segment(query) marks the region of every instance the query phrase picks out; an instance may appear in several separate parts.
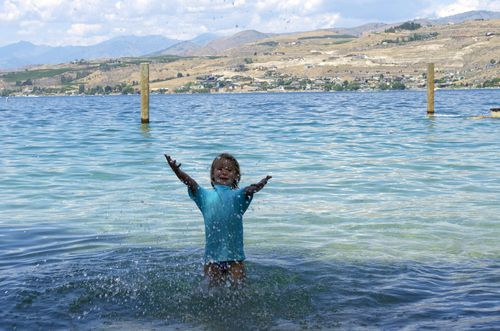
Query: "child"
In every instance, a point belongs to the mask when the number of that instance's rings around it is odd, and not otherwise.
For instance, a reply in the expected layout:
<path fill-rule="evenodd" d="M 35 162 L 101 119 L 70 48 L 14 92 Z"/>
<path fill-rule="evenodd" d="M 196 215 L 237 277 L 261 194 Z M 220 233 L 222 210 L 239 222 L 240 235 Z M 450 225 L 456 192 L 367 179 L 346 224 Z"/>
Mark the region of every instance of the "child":
<path fill-rule="evenodd" d="M 257 183 L 239 190 L 238 186 L 241 176 L 239 163 L 232 155 L 224 153 L 216 157 L 212 163 L 210 174 L 212 189 L 206 189 L 199 186 L 196 181 L 180 169 L 181 164 L 172 159 L 169 155 L 165 154 L 166 160 L 173 171 L 182 182 L 187 185 L 189 196 L 194 200 L 204 217 L 205 229 L 205 259 L 204 272 L 212 286 L 225 284 L 228 279 L 232 286 L 241 285 L 245 277 L 243 242 L 243 230 L 242 217 L 250 204 L 254 194 L 262 189 L 272 177 L 267 176 Z"/>

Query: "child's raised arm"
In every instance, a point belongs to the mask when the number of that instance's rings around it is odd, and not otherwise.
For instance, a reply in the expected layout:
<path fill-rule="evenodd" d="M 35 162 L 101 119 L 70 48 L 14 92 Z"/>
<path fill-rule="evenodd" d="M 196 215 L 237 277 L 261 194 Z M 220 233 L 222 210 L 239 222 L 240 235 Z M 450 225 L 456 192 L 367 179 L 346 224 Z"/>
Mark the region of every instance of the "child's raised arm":
<path fill-rule="evenodd" d="M 245 194 L 248 196 L 250 196 L 257 192 L 258 192 L 267 184 L 268 180 L 272 178 L 273 177 L 268 175 L 260 181 L 258 183 L 249 185 L 250 186 L 245 187 Z"/>
<path fill-rule="evenodd" d="M 195 194 L 198 186 L 197 182 L 188 175 L 183 171 L 180 169 L 181 163 L 177 164 L 176 160 L 172 159 L 169 155 L 165 154 L 164 155 L 169 165 L 180 181 L 187 185 L 190 190 Z"/>

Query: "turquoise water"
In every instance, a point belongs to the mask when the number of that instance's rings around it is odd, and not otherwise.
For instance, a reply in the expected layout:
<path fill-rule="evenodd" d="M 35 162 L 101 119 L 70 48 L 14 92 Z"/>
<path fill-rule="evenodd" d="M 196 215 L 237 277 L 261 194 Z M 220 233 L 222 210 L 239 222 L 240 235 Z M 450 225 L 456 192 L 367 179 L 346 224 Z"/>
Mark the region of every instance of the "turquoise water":
<path fill-rule="evenodd" d="M 471 116 L 488 114 L 490 108 L 499 106 L 500 90 L 473 90 L 465 91 L 437 91 L 435 116 L 427 117 L 425 92 L 180 95 L 151 96 L 151 125 L 140 125 L 139 96 L 0 98 L 0 330 L 30 330 L 219 329 L 444 329 L 500 329 L 500 152 L 498 119 L 472 120 Z M 202 186 L 209 186 L 209 165 L 220 151 L 235 154 L 242 168 L 242 185 L 252 184 L 268 174 L 274 176 L 267 187 L 256 195 L 245 217 L 245 243 L 249 280 L 242 291 L 209 290 L 203 285 L 202 264 L 204 239 L 202 218 L 181 182 L 169 171 L 162 154 L 168 151 Z"/>

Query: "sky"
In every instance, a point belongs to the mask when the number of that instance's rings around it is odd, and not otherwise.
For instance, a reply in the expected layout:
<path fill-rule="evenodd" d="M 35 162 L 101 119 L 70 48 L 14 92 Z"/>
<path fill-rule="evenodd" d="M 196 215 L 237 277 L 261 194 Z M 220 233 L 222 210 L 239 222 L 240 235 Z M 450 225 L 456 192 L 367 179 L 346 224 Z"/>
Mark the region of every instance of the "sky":
<path fill-rule="evenodd" d="M 245 30 L 253 29 L 262 32 L 287 32 L 306 31 L 324 28 L 351 27 L 374 22 L 395 23 L 417 18 L 438 18 L 473 10 L 481 10 L 500 11 L 500 0 L 323 0 L 129 0 L 0 0 L 0 46 L 22 41 L 28 41 L 38 45 L 60 46 L 65 45 L 90 45 L 119 36 L 130 35 L 161 35 L 170 39 L 188 40 L 204 33 L 214 33 L 222 35 L 229 35 Z"/>

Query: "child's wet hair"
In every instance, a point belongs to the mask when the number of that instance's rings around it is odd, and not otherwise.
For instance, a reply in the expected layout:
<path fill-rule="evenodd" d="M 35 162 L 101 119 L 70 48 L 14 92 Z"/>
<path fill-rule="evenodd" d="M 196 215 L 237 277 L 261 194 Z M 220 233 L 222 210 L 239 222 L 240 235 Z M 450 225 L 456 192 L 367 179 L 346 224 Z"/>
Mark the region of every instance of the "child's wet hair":
<path fill-rule="evenodd" d="M 238 162 L 235 157 L 228 153 L 221 153 L 213 160 L 210 171 L 210 176 L 212 188 L 214 185 L 214 175 L 215 165 L 216 161 L 224 159 L 230 161 L 233 165 L 236 171 L 237 175 L 236 181 L 233 186 L 233 188 L 237 188 L 241 177 L 240 167 Z"/>

